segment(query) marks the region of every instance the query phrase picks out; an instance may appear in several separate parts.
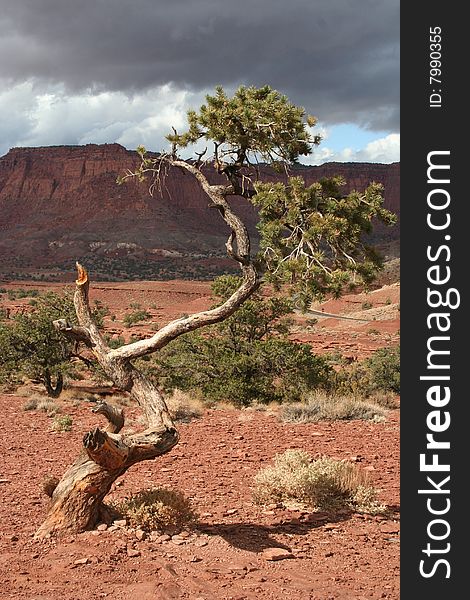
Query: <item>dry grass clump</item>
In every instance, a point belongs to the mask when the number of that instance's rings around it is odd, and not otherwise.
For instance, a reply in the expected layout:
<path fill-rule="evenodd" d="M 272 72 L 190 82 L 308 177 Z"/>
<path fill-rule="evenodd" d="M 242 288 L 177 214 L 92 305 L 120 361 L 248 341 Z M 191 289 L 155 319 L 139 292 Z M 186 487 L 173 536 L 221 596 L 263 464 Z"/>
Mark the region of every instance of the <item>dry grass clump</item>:
<path fill-rule="evenodd" d="M 42 399 L 37 402 L 36 410 L 44 412 L 49 416 L 53 416 L 61 412 L 59 405 L 52 399 L 47 397 L 43 397 Z"/>
<path fill-rule="evenodd" d="M 66 432 L 71 430 L 73 421 L 72 417 L 69 415 L 61 415 L 55 417 L 52 423 L 51 427 L 53 431 L 60 432 Z"/>
<path fill-rule="evenodd" d="M 60 397 L 61 401 L 72 402 L 83 401 L 88 399 L 89 396 L 90 395 L 74 386 L 70 386 L 62 391 Z"/>
<path fill-rule="evenodd" d="M 37 394 L 31 396 L 24 402 L 23 406 L 23 410 L 28 411 L 35 410 L 45 412 L 49 416 L 53 416 L 57 414 L 61 411 L 60 407 L 53 398 Z"/>
<path fill-rule="evenodd" d="M 307 423 L 316 422 L 324 420 L 334 421 L 339 420 L 371 420 L 375 422 L 383 422 L 386 418 L 386 411 L 376 403 L 369 400 L 365 401 L 355 396 L 347 395 L 331 394 L 321 391 L 315 391 L 308 396 L 306 401 L 297 403 L 287 404 L 282 407 L 280 414 L 281 421 L 293 423 Z"/>
<path fill-rule="evenodd" d="M 400 408 L 400 404 L 399 397 L 396 393 L 388 391 L 382 391 L 378 390 L 371 393 L 368 397 L 368 402 L 375 404 L 383 408 L 392 410 Z"/>
<path fill-rule="evenodd" d="M 204 410 L 203 402 L 198 398 L 194 396 L 177 389 L 174 389 L 172 395 L 165 399 L 172 419 L 176 422 L 185 423 L 189 423 L 192 419 L 202 417 Z"/>
<path fill-rule="evenodd" d="M 28 411 L 35 410 L 37 409 L 38 401 L 39 400 L 35 397 L 30 397 L 29 399 L 24 402 L 22 407 L 24 411 Z"/>
<path fill-rule="evenodd" d="M 279 402 L 272 401 L 268 403 L 264 403 L 255 401 L 245 408 L 244 410 L 249 411 L 264 412 L 268 415 L 275 415 L 279 413 L 280 407 Z"/>
<path fill-rule="evenodd" d="M 27 398 L 31 397 L 32 394 L 36 395 L 40 395 L 41 388 L 43 389 L 42 385 L 37 384 L 33 384 L 30 380 L 26 382 L 19 385 L 16 384 L 14 387 L 14 391 L 15 395 L 20 397 Z"/>
<path fill-rule="evenodd" d="M 163 530 L 169 527 L 180 527 L 190 524 L 196 520 L 196 514 L 192 509 L 189 501 L 182 492 L 159 488 L 142 491 L 133 496 L 113 505 L 113 508 L 126 518 L 131 526 L 140 528 L 146 532 Z"/>
<path fill-rule="evenodd" d="M 385 512 L 385 507 L 376 500 L 377 491 L 368 483 L 368 474 L 352 463 L 333 459 L 325 456 L 313 461 L 308 453 L 298 450 L 288 450 L 284 453 L 275 456 L 273 466 L 263 469 L 255 476 L 253 494 L 255 502 L 262 504 L 268 504 L 276 502 L 282 502 L 287 505 L 292 504 L 296 505 L 300 504 L 312 509 L 329 511 L 347 508 L 359 512 L 374 514 Z"/>

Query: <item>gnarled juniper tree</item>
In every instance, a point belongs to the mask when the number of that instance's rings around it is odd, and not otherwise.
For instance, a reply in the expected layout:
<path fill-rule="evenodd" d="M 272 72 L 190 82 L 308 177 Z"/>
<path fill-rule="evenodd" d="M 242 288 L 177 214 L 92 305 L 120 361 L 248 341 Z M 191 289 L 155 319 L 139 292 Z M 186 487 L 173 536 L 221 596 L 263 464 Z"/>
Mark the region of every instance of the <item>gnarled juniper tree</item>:
<path fill-rule="evenodd" d="M 230 231 L 226 244 L 227 254 L 239 265 L 241 276 L 239 287 L 217 307 L 172 321 L 148 338 L 111 349 L 93 319 L 88 300 L 89 281 L 87 272 L 79 265 L 75 296 L 75 304 L 79 325 L 75 326 L 62 319 L 54 324 L 64 335 L 89 347 L 105 372 L 115 385 L 129 393 L 142 409 L 147 421 L 147 429 L 137 434 L 121 433 L 124 418 L 108 405 L 100 405 L 97 410 L 109 421 L 106 429 L 96 428 L 84 436 L 82 453 L 53 490 L 48 516 L 38 532 L 39 536 L 59 531 L 88 529 L 107 516 L 103 501 L 114 481 L 136 462 L 152 459 L 170 450 L 178 442 L 178 434 L 160 392 L 133 364 L 133 360 L 158 351 L 180 335 L 227 319 L 259 288 L 262 279 L 278 285 L 285 283 L 303 304 L 326 293 L 338 294 L 349 284 L 368 283 L 380 267 L 379 257 L 364 241 L 363 236 L 371 231 L 373 217 L 392 223 L 393 216 L 382 208 L 381 186 L 372 183 L 363 193 L 342 194 L 339 180 L 326 180 L 307 187 L 301 177 L 288 178 L 289 166 L 310 153 L 321 138 L 310 133 L 316 121 L 276 91 L 267 86 L 261 88 L 241 87 L 230 99 L 220 87 L 198 111 L 189 111 L 187 132 L 167 135 L 173 149 L 168 153 L 150 157 L 142 147 L 137 150 L 142 158 L 140 168 L 124 175 L 121 179 L 151 177 L 155 189 L 167 167 L 179 168 L 195 178 Z M 247 198 L 259 209 L 260 252 L 254 257 L 246 226 L 233 209 L 239 197 Z M 257 181 L 257 166 L 261 161 L 286 171 L 286 183 L 262 183 Z M 209 146 L 193 160 L 182 160 L 180 150 L 203 140 Z M 225 183 L 211 184 L 203 170 L 210 163 L 225 179 Z"/>

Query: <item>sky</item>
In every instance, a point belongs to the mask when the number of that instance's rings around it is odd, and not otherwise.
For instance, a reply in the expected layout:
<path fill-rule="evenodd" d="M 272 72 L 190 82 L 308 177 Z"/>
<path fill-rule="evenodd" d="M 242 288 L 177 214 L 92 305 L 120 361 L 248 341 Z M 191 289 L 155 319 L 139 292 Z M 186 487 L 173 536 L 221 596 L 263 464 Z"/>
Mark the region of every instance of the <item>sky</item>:
<path fill-rule="evenodd" d="M 399 160 L 399 0 L 79 0 L 0 0 L 0 157 L 12 147 L 118 142 L 130 150 L 141 144 L 154 152 L 169 149 L 164 137 L 174 125 L 179 132 L 184 130 L 186 110 L 199 107 L 218 84 L 233 93 L 239 85 L 272 86 L 319 119 L 314 131 L 324 138 L 311 157 L 301 159 L 303 163 L 316 164 L 333 161 L 364 161 L 390 163 Z"/>

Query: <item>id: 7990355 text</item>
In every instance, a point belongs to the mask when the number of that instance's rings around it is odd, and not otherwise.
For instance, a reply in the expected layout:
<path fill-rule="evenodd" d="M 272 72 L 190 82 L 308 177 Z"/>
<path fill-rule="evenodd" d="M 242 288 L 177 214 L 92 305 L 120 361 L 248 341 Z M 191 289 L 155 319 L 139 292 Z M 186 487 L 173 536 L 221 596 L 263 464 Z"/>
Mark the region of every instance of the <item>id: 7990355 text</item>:
<path fill-rule="evenodd" d="M 442 60 L 442 29 L 438 26 L 429 28 L 429 84 L 431 87 L 431 91 L 429 97 L 429 106 L 432 108 L 440 108 L 442 105 Z"/>

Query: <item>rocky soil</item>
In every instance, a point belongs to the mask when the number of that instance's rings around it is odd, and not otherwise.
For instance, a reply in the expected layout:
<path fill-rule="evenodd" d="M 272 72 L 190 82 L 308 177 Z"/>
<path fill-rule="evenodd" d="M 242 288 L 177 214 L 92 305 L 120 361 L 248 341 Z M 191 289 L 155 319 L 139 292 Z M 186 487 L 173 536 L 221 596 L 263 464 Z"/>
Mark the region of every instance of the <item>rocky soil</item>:
<path fill-rule="evenodd" d="M 181 441 L 175 449 L 157 461 L 136 465 L 116 484 L 107 500 L 118 500 L 147 487 L 161 486 L 184 491 L 200 516 L 196 525 L 186 531 L 168 531 L 165 535 L 147 537 L 122 525 L 58 539 L 36 541 L 32 536 L 45 517 L 48 501 L 40 486 L 46 475 L 61 475 L 79 451 L 83 434 L 100 423 L 98 416 L 91 413 L 88 402 L 74 400 L 74 394 L 67 391 L 60 410 L 74 419 L 71 432 L 55 433 L 51 428 L 52 418 L 42 412 L 24 410 L 27 395 L 1 394 L 0 451 L 0 569 L 0 598 L 39 600 L 93 600 L 102 598 L 148 600 L 279 600 L 358 600 L 399 599 L 399 410 L 392 410 L 383 424 L 359 421 L 309 424 L 281 424 L 275 411 L 212 409 L 190 423 L 180 425 Z M 324 455 L 353 461 L 369 472 L 372 484 L 380 490 L 379 498 L 389 509 L 385 516 L 370 516 L 354 513 L 329 514 L 287 509 L 277 505 L 259 507 L 252 502 L 251 488 L 254 475 L 278 454 L 289 448 L 300 448 L 316 456 Z M 323 312 L 353 316 L 367 321 L 298 316 L 292 338 L 310 342 L 316 351 L 338 351 L 353 358 L 364 358 L 377 348 L 398 343 L 399 315 L 399 285 L 392 285 L 363 296 L 350 296 L 315 307 Z M 182 314 L 205 308 L 211 304 L 209 283 L 186 282 L 141 282 L 129 284 L 92 284 L 91 297 L 111 307 L 104 325 L 114 335 L 148 334 L 148 325 L 125 328 L 121 320 L 133 302 L 150 311 L 153 328 Z M 24 309 L 29 299 L 8 301 L 3 294 L 1 305 L 12 310 Z M 128 427 L 139 427 L 138 412 L 129 406 L 126 410 Z M 28 288 L 23 282 L 4 286 L 9 289 Z M 51 289 L 51 284 L 33 284 L 38 290 Z"/>
<path fill-rule="evenodd" d="M 24 411 L 24 398 L 12 395 L 0 396 L 2 419 L 0 426 L 1 465 L 0 480 L 1 505 L 0 570 L 1 598 L 37 600 L 154 599 L 230 600 L 255 599 L 330 600 L 399 599 L 399 430 L 398 411 L 392 411 L 385 423 L 343 422 L 301 425 L 281 424 L 275 413 L 246 410 L 207 410 L 203 417 L 180 426 L 181 441 L 173 452 L 152 463 L 142 463 L 132 468 L 116 486 L 109 499 L 118 499 L 147 487 L 160 486 L 182 490 L 191 500 L 200 517 L 196 527 L 187 531 L 144 539 L 140 534 L 120 526 L 40 542 L 31 537 L 46 514 L 48 499 L 41 491 L 41 481 L 49 474 L 60 475 L 77 454 L 83 433 L 99 423 L 84 403 L 62 407 L 73 419 L 72 431 L 58 434 L 51 431 L 51 419 L 41 412 Z M 251 494 L 252 477 L 276 455 L 288 448 L 307 449 L 313 456 L 326 455 L 355 462 L 370 472 L 372 483 L 381 490 L 378 498 L 390 508 L 388 516 L 375 517 L 352 513 L 334 514 L 294 511 L 273 505 L 265 509 L 253 504 Z M 128 409 L 130 421 L 136 414 Z"/>
<path fill-rule="evenodd" d="M 292 331 L 291 339 L 310 343 L 315 351 L 321 353 L 338 351 L 351 358 L 364 358 L 380 347 L 397 345 L 399 341 L 400 314 L 399 309 L 400 287 L 398 282 L 367 293 L 346 295 L 338 300 L 332 300 L 312 306 L 319 312 L 357 318 L 355 321 L 324 317 L 318 314 L 295 315 L 296 324 Z M 132 336 L 140 337 L 147 336 L 170 320 L 208 308 L 214 303 L 211 293 L 210 282 L 192 281 L 150 281 L 117 283 L 97 282 L 92 280 L 90 296 L 93 302 L 98 301 L 109 308 L 109 313 L 104 319 L 104 327 L 109 335 L 122 337 L 127 340 Z M 38 290 L 40 294 L 50 290 L 60 293 L 66 289 L 73 290 L 73 284 L 29 282 L 22 281 L 3 284 L 5 290 Z M 11 301 L 4 294 L 0 299 L 0 306 L 13 311 L 28 310 L 29 297 Z M 123 321 L 125 315 L 143 309 L 151 315 L 145 322 L 126 327 Z"/>

